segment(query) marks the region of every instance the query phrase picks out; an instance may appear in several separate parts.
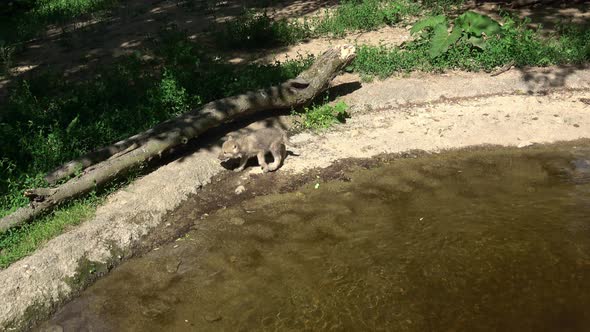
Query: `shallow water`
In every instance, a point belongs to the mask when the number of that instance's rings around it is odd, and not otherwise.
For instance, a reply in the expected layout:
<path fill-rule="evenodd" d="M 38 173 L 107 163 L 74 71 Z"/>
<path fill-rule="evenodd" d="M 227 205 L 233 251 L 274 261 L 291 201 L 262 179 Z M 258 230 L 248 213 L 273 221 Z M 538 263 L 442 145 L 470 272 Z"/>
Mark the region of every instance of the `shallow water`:
<path fill-rule="evenodd" d="M 296 193 L 260 197 L 196 221 L 195 229 L 182 239 L 120 266 L 58 312 L 42 329 L 59 327 L 66 331 L 320 331 L 590 331 L 590 147 L 561 145 L 527 150 L 507 149 L 464 151 L 417 158 L 395 160 L 374 169 L 349 172 L 350 181 L 310 184 Z"/>

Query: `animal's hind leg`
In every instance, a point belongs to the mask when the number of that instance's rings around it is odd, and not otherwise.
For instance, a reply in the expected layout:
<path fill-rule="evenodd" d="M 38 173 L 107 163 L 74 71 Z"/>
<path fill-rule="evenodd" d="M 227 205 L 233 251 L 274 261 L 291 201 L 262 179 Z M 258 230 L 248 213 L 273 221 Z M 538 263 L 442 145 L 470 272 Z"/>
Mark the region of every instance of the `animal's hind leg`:
<path fill-rule="evenodd" d="M 265 154 L 264 152 L 260 152 L 257 154 L 257 158 L 260 166 L 262 167 L 264 173 L 269 171 L 269 166 L 266 162 L 265 158 Z"/>
<path fill-rule="evenodd" d="M 282 160 L 283 163 L 286 158 L 287 154 L 287 149 L 285 144 L 281 144 L 280 147 L 280 149 Z"/>
<path fill-rule="evenodd" d="M 271 171 L 277 170 L 281 165 L 284 158 L 286 154 L 286 150 L 284 145 L 282 144 L 274 144 L 271 149 L 271 153 L 273 156 L 273 163 L 269 166 Z"/>

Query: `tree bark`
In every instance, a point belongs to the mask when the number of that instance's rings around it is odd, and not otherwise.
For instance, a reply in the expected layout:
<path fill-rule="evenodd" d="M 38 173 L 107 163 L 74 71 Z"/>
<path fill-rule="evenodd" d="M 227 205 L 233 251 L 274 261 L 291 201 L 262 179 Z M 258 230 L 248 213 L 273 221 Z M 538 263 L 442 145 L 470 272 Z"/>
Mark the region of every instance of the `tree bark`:
<path fill-rule="evenodd" d="M 51 185 L 53 185 L 59 181 L 73 175 L 78 171 L 95 164 L 110 158 L 129 148 L 133 148 L 137 147 L 136 142 L 142 139 L 145 139 L 145 132 L 118 142 L 110 146 L 99 149 L 100 150 L 93 151 L 75 160 L 69 162 L 58 167 L 46 175 L 44 179 Z"/>
<path fill-rule="evenodd" d="M 296 78 L 276 86 L 214 101 L 180 116 L 164 122 L 151 129 L 64 165 L 56 170 L 50 178 L 56 181 L 72 174 L 77 170 L 88 167 L 78 176 L 55 188 L 42 188 L 27 190 L 24 195 L 36 198 L 28 207 L 21 208 L 12 214 L 0 219 L 0 233 L 29 221 L 62 203 L 85 194 L 125 174 L 142 163 L 160 155 L 165 151 L 200 135 L 211 128 L 247 115 L 266 110 L 304 106 L 328 88 L 330 81 L 347 65 L 353 60 L 356 54 L 354 46 L 344 45 L 329 49 L 316 59 L 313 64 Z"/>

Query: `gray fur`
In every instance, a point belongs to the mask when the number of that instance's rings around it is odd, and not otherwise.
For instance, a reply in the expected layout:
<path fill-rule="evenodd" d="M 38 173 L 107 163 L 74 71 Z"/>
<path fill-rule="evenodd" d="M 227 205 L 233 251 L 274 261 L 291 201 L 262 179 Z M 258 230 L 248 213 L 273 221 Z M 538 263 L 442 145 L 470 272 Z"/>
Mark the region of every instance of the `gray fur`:
<path fill-rule="evenodd" d="M 252 157 L 256 156 L 260 165 L 264 172 L 275 171 L 281 166 L 286 156 L 286 145 L 292 146 L 286 134 L 283 130 L 276 128 L 264 128 L 251 133 L 237 137 L 230 136 L 228 140 L 223 143 L 221 151 L 218 158 L 222 161 L 226 161 L 235 158 L 240 158 L 240 165 L 234 171 L 238 172 L 243 170 L 248 160 Z M 271 164 L 267 164 L 265 160 L 265 155 L 269 152 L 272 154 L 274 159 Z"/>

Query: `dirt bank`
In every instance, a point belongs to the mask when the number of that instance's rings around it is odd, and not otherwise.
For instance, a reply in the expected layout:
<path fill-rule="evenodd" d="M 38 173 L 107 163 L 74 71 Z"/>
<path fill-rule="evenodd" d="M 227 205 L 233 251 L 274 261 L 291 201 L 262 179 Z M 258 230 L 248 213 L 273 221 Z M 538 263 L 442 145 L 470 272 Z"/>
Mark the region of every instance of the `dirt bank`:
<path fill-rule="evenodd" d="M 381 82 L 360 84 L 356 76 L 348 75 L 338 78 L 335 89 L 352 108 L 352 117 L 347 123 L 322 134 L 301 133 L 291 138 L 301 156 L 289 157 L 280 172 L 297 176 L 313 168 L 325 168 L 341 158 L 368 158 L 384 153 L 392 153 L 418 149 L 435 152 L 440 150 L 485 144 L 517 146 L 590 137 L 590 70 L 571 68 L 552 68 L 539 70 L 512 71 L 493 78 L 486 74 L 451 73 L 443 76 L 417 75 L 407 78 L 394 78 Z M 138 180 L 125 189 L 113 194 L 98 211 L 94 219 L 52 240 L 34 254 L 0 272 L 3 285 L 0 292 L 4 305 L 0 307 L 0 326 L 7 330 L 20 329 L 44 317 L 90 283 L 126 258 L 150 250 L 154 244 L 173 239 L 180 234 L 186 225 L 166 222 L 164 218 L 192 195 L 199 195 L 202 190 L 217 190 L 224 195 L 235 195 L 234 188 L 244 184 L 246 193 L 254 194 L 251 189 L 254 181 L 265 181 L 258 167 L 253 167 L 238 175 L 225 171 L 216 160 L 217 144 L 211 144 L 166 165 Z M 209 184 L 215 175 L 220 179 L 229 178 L 231 182 Z M 249 127 L 262 126 L 265 122 L 257 122 Z M 284 123 L 285 117 L 275 121 Z"/>

